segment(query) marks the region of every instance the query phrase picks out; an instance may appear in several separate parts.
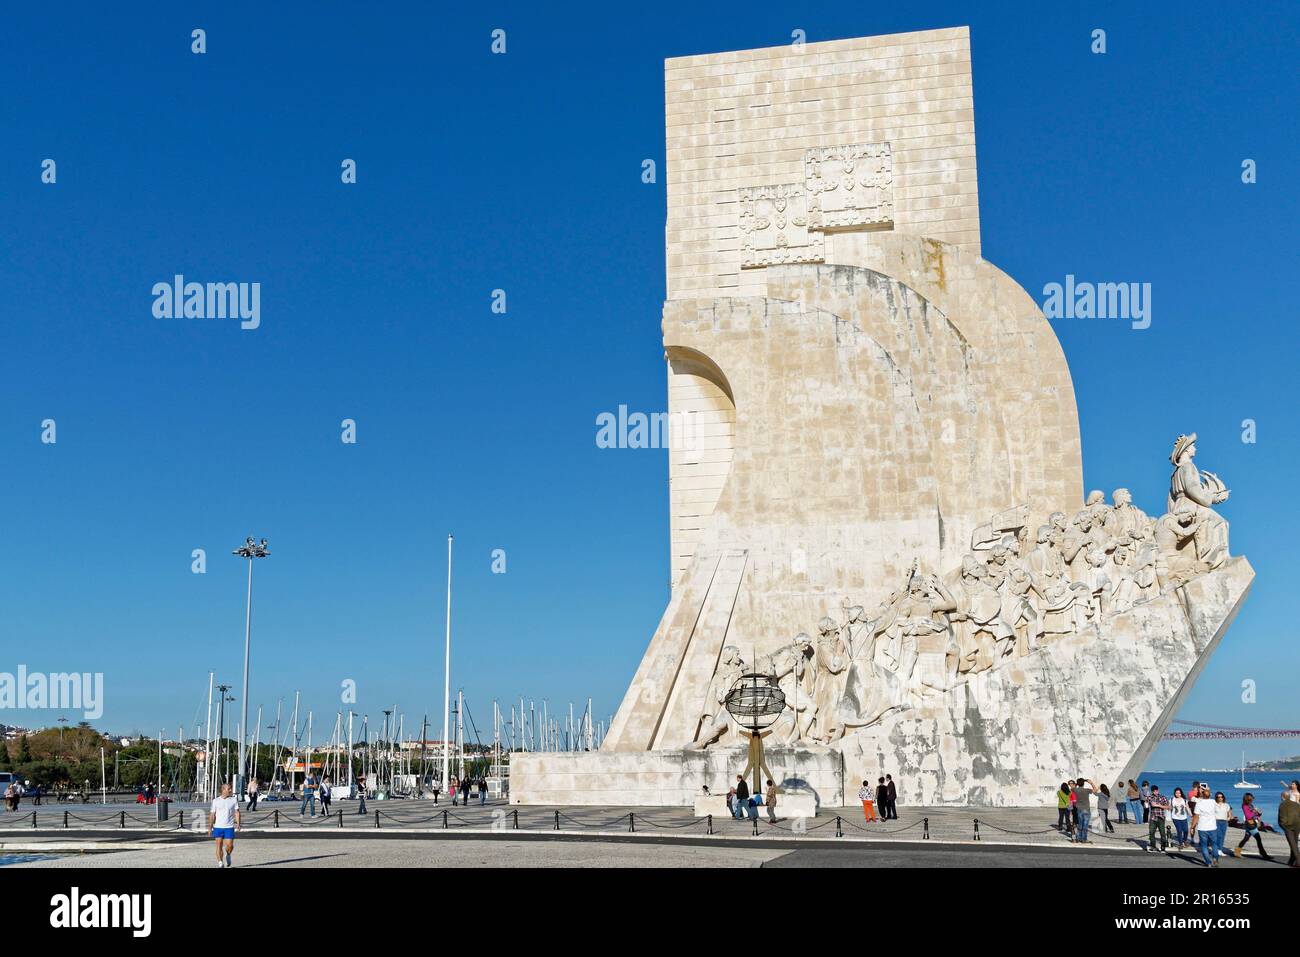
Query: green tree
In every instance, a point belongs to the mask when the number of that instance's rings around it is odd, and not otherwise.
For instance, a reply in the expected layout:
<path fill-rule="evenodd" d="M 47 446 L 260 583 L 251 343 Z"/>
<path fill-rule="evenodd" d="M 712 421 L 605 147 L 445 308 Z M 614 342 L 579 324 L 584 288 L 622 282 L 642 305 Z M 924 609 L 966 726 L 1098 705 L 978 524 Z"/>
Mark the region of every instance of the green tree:
<path fill-rule="evenodd" d="M 29 744 L 27 735 L 23 734 L 20 738 L 19 743 L 19 747 L 18 762 L 23 765 L 30 763 L 33 759 Z"/>

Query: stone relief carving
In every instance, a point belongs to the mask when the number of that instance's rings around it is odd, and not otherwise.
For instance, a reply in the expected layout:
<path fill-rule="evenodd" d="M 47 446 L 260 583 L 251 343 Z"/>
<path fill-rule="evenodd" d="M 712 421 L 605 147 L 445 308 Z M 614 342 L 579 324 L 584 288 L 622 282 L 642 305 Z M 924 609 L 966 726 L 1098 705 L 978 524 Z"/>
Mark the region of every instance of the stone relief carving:
<path fill-rule="evenodd" d="M 779 184 L 771 186 L 744 187 L 739 190 L 740 208 L 739 226 L 742 236 L 742 267 L 752 267 L 788 263 L 811 263 L 824 261 L 822 234 L 809 230 L 807 194 L 803 184 Z"/>
<path fill-rule="evenodd" d="M 755 268 L 788 263 L 824 263 L 824 231 L 834 229 L 859 229 L 889 227 L 893 222 L 893 177 L 892 156 L 888 142 L 815 148 L 805 151 L 805 177 L 802 183 L 745 186 L 738 189 L 740 208 L 738 224 L 741 235 L 741 268 Z"/>
<path fill-rule="evenodd" d="M 842 228 L 887 226 L 893 224 L 893 174 L 892 155 L 889 143 L 874 143 L 808 149 L 805 154 L 805 183 L 808 195 L 809 228 L 819 230 Z"/>
<path fill-rule="evenodd" d="M 1123 613 L 1224 564 L 1228 557 L 1227 522 L 1210 507 L 1228 498 L 1228 488 L 1212 473 L 1198 471 L 1192 460 L 1196 452 L 1195 434 L 1178 437 L 1169 461 L 1174 465 L 1167 513 L 1155 520 L 1134 506 L 1128 488 L 1115 489 L 1110 505 L 1100 491 L 1089 492 L 1083 507 L 1069 520 L 1062 511 L 1051 514 L 1028 548 L 1028 509 L 1022 505 L 999 513 L 973 532 L 971 552 L 947 581 L 923 572 L 915 560 L 904 583 L 870 613 L 844 600 L 838 620 L 826 616 L 818 623 L 816 640 L 801 632 L 792 643 L 756 660 L 755 670 L 776 680 L 790 706 L 772 730 L 785 742 L 833 743 L 854 729 L 870 726 L 892 711 L 919 706 L 927 697 L 1030 654 L 1047 643 L 1097 627 L 1106 616 Z M 735 648 L 726 648 L 712 683 L 696 747 L 706 747 L 722 735 L 716 724 L 727 716 L 716 704 L 744 667 Z"/>
<path fill-rule="evenodd" d="M 726 696 L 735 684 L 745 673 L 745 663 L 738 648 L 726 645 L 722 650 L 717 667 L 710 683 L 702 710 L 698 733 L 695 740 L 687 749 L 701 749 L 717 742 L 728 732 L 730 725 L 725 705 Z"/>

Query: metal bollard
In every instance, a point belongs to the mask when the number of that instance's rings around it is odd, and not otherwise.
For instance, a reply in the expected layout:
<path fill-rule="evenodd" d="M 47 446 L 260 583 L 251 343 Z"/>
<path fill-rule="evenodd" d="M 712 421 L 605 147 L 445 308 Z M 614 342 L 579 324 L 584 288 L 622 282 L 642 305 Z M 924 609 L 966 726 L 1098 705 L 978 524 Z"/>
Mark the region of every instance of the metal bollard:
<path fill-rule="evenodd" d="M 442 815 L 443 829 L 445 830 L 449 828 L 448 819 L 448 811 L 443 808 Z"/>
<path fill-rule="evenodd" d="M 119 826 L 122 828 L 125 828 L 125 811 L 120 811 L 120 822 Z"/>
<path fill-rule="evenodd" d="M 923 839 L 926 840 L 930 839 L 929 830 L 928 817 L 923 818 Z"/>
<path fill-rule="evenodd" d="M 713 818 L 712 814 L 707 814 L 707 828 L 706 833 L 710 835 L 714 834 L 713 833 Z"/>
<path fill-rule="evenodd" d="M 37 828 L 37 813 L 34 809 L 32 812 L 32 828 L 35 829 Z"/>
<path fill-rule="evenodd" d="M 753 830 L 752 831 L 753 836 L 759 836 L 759 831 L 758 820 L 756 817 L 752 819 Z"/>
<path fill-rule="evenodd" d="M 380 811 L 376 809 L 375 814 L 375 827 L 378 828 L 380 827 Z"/>
<path fill-rule="evenodd" d="M 630 832 L 635 832 L 635 816 L 633 812 L 629 812 L 629 828 Z"/>
<path fill-rule="evenodd" d="M 339 828 L 343 828 L 344 824 L 343 815 L 343 810 L 340 808 L 337 813 L 338 824 Z"/>
<path fill-rule="evenodd" d="M 519 829 L 518 812 L 517 808 L 513 810 L 513 829 L 517 830 Z"/>
<path fill-rule="evenodd" d="M 184 810 L 183 808 L 178 811 L 178 820 L 177 829 L 184 829 Z"/>
<path fill-rule="evenodd" d="M 978 818 L 974 818 L 974 841 L 980 841 L 981 839 L 980 835 L 979 822 Z"/>
<path fill-rule="evenodd" d="M 273 827 L 278 829 L 279 825 L 279 809 L 277 808 L 273 810 Z"/>
<path fill-rule="evenodd" d="M 69 826 L 69 813 L 65 810 L 63 813 L 63 825 L 66 830 Z"/>
<path fill-rule="evenodd" d="M 559 814 L 558 810 L 554 812 L 554 830 L 559 831 L 560 829 L 560 823 Z"/>

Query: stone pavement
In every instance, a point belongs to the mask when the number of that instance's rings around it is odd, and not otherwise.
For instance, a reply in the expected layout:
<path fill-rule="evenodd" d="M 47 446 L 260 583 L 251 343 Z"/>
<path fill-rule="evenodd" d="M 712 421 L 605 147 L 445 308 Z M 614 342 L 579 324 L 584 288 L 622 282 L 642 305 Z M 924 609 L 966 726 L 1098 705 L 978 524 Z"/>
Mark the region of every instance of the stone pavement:
<path fill-rule="evenodd" d="M 425 800 L 368 801 L 367 815 L 359 815 L 356 801 L 336 802 L 331 816 L 301 817 L 296 802 L 263 803 L 255 813 L 243 815 L 245 838 L 300 838 L 307 832 L 330 838 L 393 838 L 399 834 L 492 835 L 500 838 L 510 831 L 526 832 L 529 837 L 612 837 L 674 841 L 825 841 L 882 843 L 917 842 L 1084 849 L 1054 829 L 1055 808 L 901 808 L 899 821 L 865 823 L 862 808 L 823 808 L 814 820 L 783 819 L 773 826 L 760 816 L 757 828 L 748 820 L 695 818 L 689 808 L 601 807 L 543 807 L 490 802 L 487 806 L 454 807 Z M 127 810 L 93 805 L 64 805 L 0 814 L 0 851 L 36 838 L 86 838 L 120 840 L 129 836 L 153 841 L 189 835 L 198 805 L 173 805 L 169 823 L 159 825 L 145 808 Z M 1116 823 L 1116 834 L 1104 834 L 1099 826 L 1092 831 L 1089 847 L 1131 853 L 1145 849 L 1146 826 Z M 1268 853 L 1287 859 L 1287 845 L 1280 833 L 1263 835 Z M 1226 843 L 1234 848 L 1245 832 L 1230 828 Z M 1253 840 L 1243 853 L 1255 854 Z M 32 827 L 31 811 L 36 810 L 36 828 Z"/>

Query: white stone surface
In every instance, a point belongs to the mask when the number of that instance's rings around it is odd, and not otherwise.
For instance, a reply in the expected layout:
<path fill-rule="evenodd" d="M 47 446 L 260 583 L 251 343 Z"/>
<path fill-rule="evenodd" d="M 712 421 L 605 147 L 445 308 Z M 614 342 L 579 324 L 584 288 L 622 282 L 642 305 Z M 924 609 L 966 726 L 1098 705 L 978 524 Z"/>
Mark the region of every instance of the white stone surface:
<path fill-rule="evenodd" d="M 694 817 L 723 816 L 729 814 L 725 795 L 711 795 L 707 796 L 696 796 L 694 804 Z"/>
<path fill-rule="evenodd" d="M 703 751 L 583 752 L 515 753 L 511 762 L 511 803 L 534 805 L 668 806 L 693 807 L 706 784 L 714 795 L 723 799 L 739 774 L 745 769 L 747 749 L 730 747 Z M 843 803 L 844 781 L 842 756 L 831 749 L 769 748 L 765 758 L 778 786 L 788 791 L 802 791 L 824 806 L 838 806 Z"/>
<path fill-rule="evenodd" d="M 815 818 L 818 810 L 817 798 L 814 794 L 805 792 L 793 792 L 789 793 L 779 793 L 776 808 L 777 819 L 790 818 Z"/>

